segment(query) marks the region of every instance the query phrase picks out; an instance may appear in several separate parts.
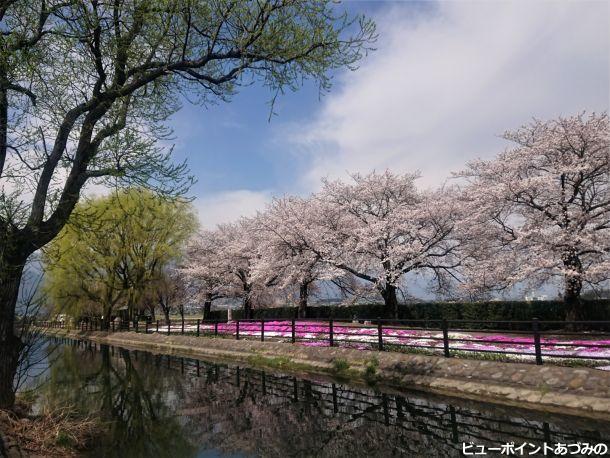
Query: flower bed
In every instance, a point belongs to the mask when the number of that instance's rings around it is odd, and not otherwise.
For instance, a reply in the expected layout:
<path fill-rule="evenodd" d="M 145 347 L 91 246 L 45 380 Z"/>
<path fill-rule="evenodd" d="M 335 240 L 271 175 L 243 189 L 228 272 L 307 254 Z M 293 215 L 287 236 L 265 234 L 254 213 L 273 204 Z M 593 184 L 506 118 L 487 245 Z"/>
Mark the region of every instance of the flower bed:
<path fill-rule="evenodd" d="M 498 333 L 477 332 L 448 332 L 450 351 L 486 354 L 495 353 L 517 359 L 533 359 L 535 355 L 534 337 L 530 335 L 514 336 Z M 543 357 L 570 358 L 610 359 L 610 337 L 602 339 L 564 339 L 542 336 L 541 341 L 541 349 Z M 419 349 L 442 354 L 444 346 L 442 330 L 409 329 L 386 325 L 382 330 L 383 345 L 392 348 Z M 367 327 L 342 324 L 333 324 L 333 344 L 337 346 L 345 346 L 363 349 L 376 349 L 379 341 L 378 330 L 376 326 Z M 329 346 L 330 326 L 328 322 L 295 321 L 295 340 L 300 344 L 311 346 Z M 292 337 L 291 320 L 264 321 L 264 338 L 279 341 L 290 341 Z M 242 338 L 261 338 L 261 321 L 244 322 L 239 321 L 239 333 Z M 222 336 L 235 336 L 237 329 L 237 322 L 217 323 L 217 333 Z M 204 323 L 198 328 L 201 334 L 215 333 L 215 324 Z M 194 333 L 198 330 L 195 324 L 185 324 L 184 329 L 185 333 Z M 172 325 L 170 330 L 171 334 L 182 332 L 182 325 Z M 167 326 L 159 326 L 159 332 L 167 333 Z"/>

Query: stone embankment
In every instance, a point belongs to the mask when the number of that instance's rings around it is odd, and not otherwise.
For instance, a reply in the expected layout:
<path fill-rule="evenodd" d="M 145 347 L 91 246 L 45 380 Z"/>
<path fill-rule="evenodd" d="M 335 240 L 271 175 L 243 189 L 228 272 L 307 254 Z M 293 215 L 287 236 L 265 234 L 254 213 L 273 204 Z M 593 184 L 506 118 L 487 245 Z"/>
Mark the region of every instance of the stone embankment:
<path fill-rule="evenodd" d="M 398 390 L 420 390 L 445 395 L 553 412 L 605 419 L 610 418 L 610 372 L 587 368 L 577 368 L 450 358 L 390 352 L 363 351 L 336 347 L 309 347 L 285 343 L 176 335 L 168 336 L 160 334 L 88 332 L 52 329 L 47 334 L 80 339 L 85 339 L 104 344 L 194 358 L 223 360 L 280 369 L 285 372 L 297 372 L 329 375 L 355 382 L 375 383 L 382 387 Z"/>

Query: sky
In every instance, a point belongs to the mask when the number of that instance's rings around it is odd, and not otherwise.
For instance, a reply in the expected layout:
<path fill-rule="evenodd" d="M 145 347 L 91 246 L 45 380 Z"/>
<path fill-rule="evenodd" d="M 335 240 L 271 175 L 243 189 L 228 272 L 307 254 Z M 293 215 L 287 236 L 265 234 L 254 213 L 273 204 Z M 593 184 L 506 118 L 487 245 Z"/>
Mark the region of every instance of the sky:
<path fill-rule="evenodd" d="M 347 2 L 343 5 L 352 13 L 364 13 L 376 20 L 379 34 L 376 50 L 362 61 L 359 70 L 335 72 L 331 92 L 321 96 L 315 84 L 307 83 L 298 92 L 282 95 L 273 108 L 277 115 L 270 118 L 269 93 L 259 85 L 247 86 L 229 102 L 204 108 L 187 104 L 170 119 L 175 133 L 175 153 L 178 160 L 186 158 L 198 181 L 191 191 L 203 227 L 210 227 L 261 211 L 272 196 L 315 193 L 322 177 L 343 178 L 350 173 L 389 169 L 397 173 L 421 170 L 421 187 L 438 187 L 467 161 L 476 158 L 490 158 L 508 146 L 498 135 L 536 118 L 545 119 L 587 111 L 605 111 L 610 105 L 610 1 L 507 1 Z"/>

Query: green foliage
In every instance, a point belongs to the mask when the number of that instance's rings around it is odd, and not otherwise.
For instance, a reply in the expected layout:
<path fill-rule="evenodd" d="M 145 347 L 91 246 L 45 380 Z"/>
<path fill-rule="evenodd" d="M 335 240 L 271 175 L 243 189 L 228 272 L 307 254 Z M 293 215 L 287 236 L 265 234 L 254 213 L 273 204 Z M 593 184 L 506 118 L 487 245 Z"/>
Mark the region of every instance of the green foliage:
<path fill-rule="evenodd" d="M 163 268 L 179 259 L 184 243 L 197 227 L 196 218 L 188 203 L 162 199 L 145 190 L 131 189 L 105 197 L 93 199 L 77 206 L 69 222 L 58 236 L 44 251 L 43 261 L 46 269 L 45 289 L 55 311 L 78 317 L 84 315 L 103 315 L 107 318 L 117 306 L 126 305 L 130 307 L 136 305 L 143 295 L 144 290 L 158 278 Z"/>
<path fill-rule="evenodd" d="M 333 370 L 338 373 L 344 372 L 348 370 L 350 366 L 347 360 L 346 360 L 342 358 L 335 358 L 337 359 L 333 359 L 332 364 L 333 362 Z"/>
<path fill-rule="evenodd" d="M 0 174 L 15 185 L 16 193 L 0 190 L 0 221 L 5 218 L 17 225 L 41 224 L 44 210 L 55 213 L 53 232 L 60 230 L 87 179 L 106 180 L 128 186 L 145 186 L 163 193 L 180 194 L 193 182 L 185 167 L 170 160 L 171 149 L 166 142 L 172 138 L 166 119 L 180 108 L 179 100 L 185 99 L 203 105 L 230 100 L 240 87 L 258 82 L 269 89 L 271 102 L 286 90 L 297 90 L 307 78 L 317 82 L 322 92 L 330 87 L 333 68 L 354 68 L 376 39 L 375 23 L 361 16 L 350 16 L 330 0 L 252 1 L 208 1 L 172 0 L 122 1 L 112 2 L 18 0 L 7 2 L 2 8 L 2 33 L 0 37 L 0 94 L 8 95 L 9 122 L 2 126 L 10 144 L 17 154 L 7 162 L 7 149 L 0 148 Z M 35 188 L 38 181 L 43 185 L 32 209 L 23 200 L 22 189 Z M 71 177 L 68 192 L 62 192 L 65 181 L 47 182 L 50 176 L 57 179 L 60 170 Z M 53 154 L 46 150 L 46 142 L 54 148 Z"/>
<path fill-rule="evenodd" d="M 368 360 L 364 370 L 363 376 L 366 381 L 370 384 L 374 384 L 377 382 L 378 374 L 379 362 L 376 357 L 373 357 L 369 360 Z"/>
<path fill-rule="evenodd" d="M 74 441 L 70 436 L 69 434 L 62 430 L 58 431 L 56 436 L 55 443 L 57 446 L 69 448 L 73 447 L 75 445 Z"/>

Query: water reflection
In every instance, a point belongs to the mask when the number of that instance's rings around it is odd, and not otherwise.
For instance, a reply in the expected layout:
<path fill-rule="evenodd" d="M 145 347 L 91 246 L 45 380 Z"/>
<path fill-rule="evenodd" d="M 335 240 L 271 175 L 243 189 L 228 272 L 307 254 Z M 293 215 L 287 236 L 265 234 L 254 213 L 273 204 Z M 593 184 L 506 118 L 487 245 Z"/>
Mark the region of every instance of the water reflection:
<path fill-rule="evenodd" d="M 43 392 L 44 401 L 57 404 L 72 403 L 84 412 L 99 414 L 108 427 L 92 454 L 96 456 L 333 456 L 462 456 L 462 441 L 494 446 L 511 441 L 537 443 L 609 442 L 610 424 L 554 415 L 535 414 L 525 411 L 420 394 L 400 395 L 320 380 L 311 380 L 253 369 L 175 357 L 156 355 L 81 342 L 53 340 L 52 344 L 59 346 L 52 359 Z"/>

